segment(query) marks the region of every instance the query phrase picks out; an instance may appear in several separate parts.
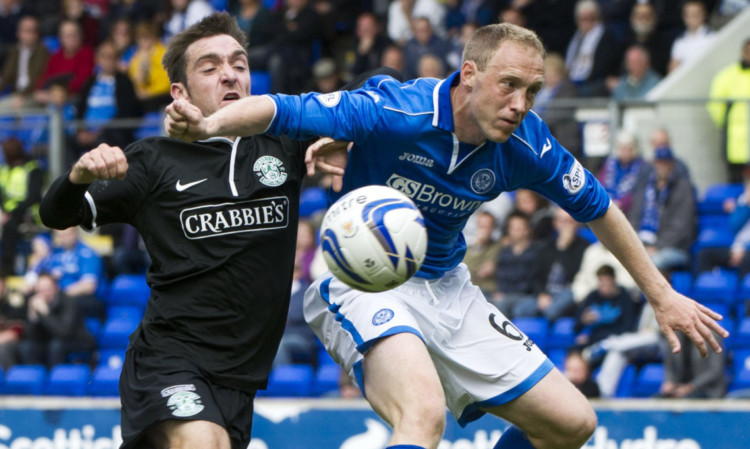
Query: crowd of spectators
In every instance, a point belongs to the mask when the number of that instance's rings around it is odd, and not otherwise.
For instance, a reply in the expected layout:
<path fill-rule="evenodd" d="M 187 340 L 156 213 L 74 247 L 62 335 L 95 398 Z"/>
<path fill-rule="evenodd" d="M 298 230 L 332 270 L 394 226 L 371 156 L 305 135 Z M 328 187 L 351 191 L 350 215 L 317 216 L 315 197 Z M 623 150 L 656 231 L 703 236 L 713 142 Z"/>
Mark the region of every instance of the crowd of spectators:
<path fill-rule="evenodd" d="M 362 2 L 339 0 L 88 0 L 42 1 L 3 0 L 0 4 L 0 112 L 53 107 L 78 124 L 66 128 L 66 163 L 101 142 L 125 146 L 137 137 L 134 128 L 107 126 L 111 121 L 161 113 L 170 99 L 170 82 L 160 62 L 170 37 L 219 8 L 230 12 L 249 37 L 248 53 L 251 71 L 268 74 L 270 93 L 333 92 L 355 76 L 381 66 L 393 67 L 407 79 L 424 76 L 441 78 L 460 67 L 463 46 L 475 28 L 502 20 L 535 29 L 547 47 L 545 86 L 538 94 L 535 111 L 544 118 L 561 143 L 582 161 L 585 157 L 580 129 L 570 107 L 556 103 L 576 98 L 605 97 L 626 100 L 640 99 L 662 79 L 709 45 L 714 34 L 711 24 L 722 24 L 737 11 L 733 1 L 687 0 L 678 8 L 668 1 L 522 0 L 402 0 Z M 517 191 L 483 207 L 468 227 L 466 261 L 479 288 L 510 318 L 544 317 L 550 324 L 562 318 L 573 318 L 578 336 L 565 366 L 571 365 L 570 379 L 592 393 L 613 396 L 613 381 L 592 383 L 594 369 L 606 370 L 608 379 L 618 378 L 635 349 L 659 346 L 653 320 L 632 279 L 614 257 L 565 212 L 531 191 Z M 5 163 L 0 169 L 0 191 L 2 195 L 2 277 L 23 277 L 23 287 L 8 288 L 3 281 L 0 305 L 0 365 L 6 368 L 16 362 L 54 364 L 95 348 L 95 336 L 83 322 L 107 319 L 102 290 L 118 274 L 146 272 L 148 257 L 135 231 L 125 226 L 100 230 L 111 237 L 114 250 L 106 255 L 84 244 L 75 228 L 50 234 L 39 227 L 34 208 L 43 190 L 44 151 L 13 137 L 2 142 Z M 732 247 L 691 253 L 698 227 L 695 188 L 678 149 L 672 148 L 665 130 L 659 129 L 652 138 L 653 161 L 642 158 L 635 135 L 622 131 L 610 156 L 594 171 L 614 200 L 623 209 L 665 276 L 676 270 L 708 271 L 721 267 L 750 272 L 748 193 L 726 205 L 736 236 Z M 317 214 L 301 223 L 291 311 L 277 363 L 317 363 L 318 350 L 300 314 L 301 293 L 322 269 L 315 249 Z M 665 358 L 669 375 L 661 394 L 681 395 L 679 375 L 673 373 L 686 363 Z M 41 155 L 39 162 L 28 155 Z"/>

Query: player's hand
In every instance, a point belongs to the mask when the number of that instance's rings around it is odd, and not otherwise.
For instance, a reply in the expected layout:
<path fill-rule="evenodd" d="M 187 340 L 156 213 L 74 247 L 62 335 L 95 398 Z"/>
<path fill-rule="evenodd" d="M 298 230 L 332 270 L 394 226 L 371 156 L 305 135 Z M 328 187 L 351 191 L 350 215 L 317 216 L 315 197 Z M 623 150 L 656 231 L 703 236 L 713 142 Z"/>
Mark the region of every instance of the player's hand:
<path fill-rule="evenodd" d="M 166 107 L 166 115 L 164 121 L 164 126 L 167 133 L 170 137 L 182 140 L 188 142 L 192 142 L 210 137 L 207 130 L 208 121 L 202 114 L 198 107 L 183 99 L 176 100 Z"/>
<path fill-rule="evenodd" d="M 724 317 L 705 306 L 670 289 L 666 297 L 661 299 L 658 303 L 652 302 L 657 320 L 674 354 L 681 350 L 680 340 L 674 331 L 679 331 L 686 335 L 697 347 L 703 359 L 708 356 L 708 346 L 716 353 L 720 353 L 722 349 L 720 344 L 714 336 L 714 332 L 724 338 L 728 337 L 729 333 L 716 322 Z"/>
<path fill-rule="evenodd" d="M 332 189 L 338 193 L 343 187 L 343 183 L 342 179 L 348 159 L 348 150 L 351 144 L 346 142 L 336 141 L 325 136 L 309 146 L 306 152 L 305 159 L 308 176 L 314 175 L 316 168 L 333 176 Z"/>
<path fill-rule="evenodd" d="M 69 177 L 70 181 L 75 184 L 87 184 L 98 179 L 117 179 L 121 180 L 125 178 L 128 167 L 128 163 L 123 151 L 118 147 L 113 147 L 106 144 L 100 144 L 99 146 L 81 156 L 72 168 Z"/>

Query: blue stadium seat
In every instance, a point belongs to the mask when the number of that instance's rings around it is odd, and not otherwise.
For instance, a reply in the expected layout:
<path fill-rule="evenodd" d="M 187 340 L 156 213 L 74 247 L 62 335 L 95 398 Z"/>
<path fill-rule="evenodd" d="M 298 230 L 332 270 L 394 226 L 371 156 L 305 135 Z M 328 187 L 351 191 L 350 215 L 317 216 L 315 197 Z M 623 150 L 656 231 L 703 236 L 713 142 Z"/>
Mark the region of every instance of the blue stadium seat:
<path fill-rule="evenodd" d="M 18 123 L 15 133 L 16 137 L 24 143 L 24 148 L 28 151 L 33 147 L 42 144 L 48 144 L 49 135 L 48 131 L 49 127 L 49 119 L 47 115 L 28 115 L 22 117 Z"/>
<path fill-rule="evenodd" d="M 341 374 L 341 368 L 337 365 L 327 364 L 319 367 L 315 374 L 315 378 L 313 382 L 312 395 L 317 396 L 324 395 L 328 393 L 337 391 L 339 387 L 339 382 Z"/>
<path fill-rule="evenodd" d="M 325 212 L 328 205 L 327 196 L 325 189 L 318 187 L 309 187 L 301 192 L 300 199 L 299 215 L 303 218 L 309 218 L 320 212 Z"/>
<path fill-rule="evenodd" d="M 127 348 L 129 341 L 129 335 L 135 330 L 140 321 L 122 317 L 107 319 L 98 337 L 98 347 L 101 349 L 106 349 Z"/>
<path fill-rule="evenodd" d="M 101 349 L 97 351 L 97 366 L 108 366 L 108 367 L 120 369 L 123 363 L 124 363 L 126 348 L 119 348 L 115 349 Z"/>
<path fill-rule="evenodd" d="M 574 330 L 575 324 L 575 318 L 569 317 L 562 317 L 554 321 L 547 343 L 547 350 L 558 349 L 566 349 L 574 344 L 576 335 Z"/>
<path fill-rule="evenodd" d="M 693 277 L 691 273 L 686 271 L 673 271 L 670 277 L 670 282 L 674 289 L 678 292 L 687 296 L 691 296 L 691 292 L 693 283 Z"/>
<path fill-rule="evenodd" d="M 114 305 L 107 307 L 107 318 L 126 318 L 132 320 L 140 321 L 143 315 L 143 309 L 137 306 L 121 305 Z"/>
<path fill-rule="evenodd" d="M 84 396 L 86 393 L 91 372 L 90 367 L 82 364 L 62 364 L 52 367 L 44 391 L 45 395 L 66 396 Z"/>
<path fill-rule="evenodd" d="M 282 397 L 299 397 L 310 396 L 314 377 L 313 367 L 310 365 L 294 364 L 288 365 L 281 365 L 274 368 L 269 377 L 268 386 L 265 392 L 264 396 Z"/>
<path fill-rule="evenodd" d="M 85 319 L 85 326 L 89 332 L 92 336 L 97 337 L 101 329 L 102 323 L 98 318 L 89 317 Z"/>
<path fill-rule="evenodd" d="M 42 37 L 42 42 L 48 50 L 50 54 L 56 52 L 60 47 L 60 43 L 58 37 L 55 35 L 48 35 Z"/>
<path fill-rule="evenodd" d="M 730 227 L 729 222 L 730 224 L 729 214 L 723 213 L 719 214 L 709 214 L 699 215 L 698 220 L 698 227 L 699 231 L 707 229 L 716 229 L 727 230 L 731 233 Z"/>
<path fill-rule="evenodd" d="M 731 369 L 732 373 L 737 373 L 744 369 L 750 370 L 750 349 L 732 350 L 732 360 Z"/>
<path fill-rule="evenodd" d="M 215 11 L 227 11 L 228 4 L 228 0 L 210 0 L 209 2 Z"/>
<path fill-rule="evenodd" d="M 251 95 L 261 95 L 271 93 L 271 81 L 270 74 L 265 71 L 255 70 L 251 70 Z"/>
<path fill-rule="evenodd" d="M 545 318 L 541 317 L 539 318 L 524 317 L 520 318 L 513 319 L 513 324 L 531 339 L 540 349 L 545 350 L 547 346 L 547 339 L 549 327 L 549 321 Z"/>
<path fill-rule="evenodd" d="M 136 129 L 135 136 L 137 140 L 144 138 L 163 135 L 162 122 L 162 116 L 161 112 L 147 112 L 143 117 L 140 127 Z"/>
<path fill-rule="evenodd" d="M 629 364 L 623 371 L 618 384 L 615 394 L 615 398 L 628 398 L 633 396 L 633 390 L 637 374 L 637 369 L 635 365 Z"/>
<path fill-rule="evenodd" d="M 743 191 L 743 185 L 740 183 L 717 183 L 707 187 L 702 198 L 698 203 L 698 210 L 699 214 L 716 214 L 723 213 L 723 201 L 729 198 L 737 198 Z"/>
<path fill-rule="evenodd" d="M 738 290 L 739 280 L 737 273 L 733 271 L 719 269 L 714 271 L 701 273 L 697 276 L 693 285 L 692 292 L 693 298 L 701 302 L 708 301 L 722 301 L 728 304 L 733 304 L 736 298 Z"/>
<path fill-rule="evenodd" d="M 740 284 L 738 293 L 737 295 L 739 299 L 746 300 L 750 299 L 750 273 L 742 279 Z"/>
<path fill-rule="evenodd" d="M 662 364 L 656 363 L 648 364 L 641 368 L 636 377 L 633 387 L 633 397 L 650 397 L 658 393 L 664 378 L 664 368 Z"/>
<path fill-rule="evenodd" d="M 4 394 L 15 395 L 42 395 L 48 370 L 42 365 L 14 365 L 8 369 L 2 391 Z"/>
<path fill-rule="evenodd" d="M 99 366 L 94 370 L 88 390 L 88 395 L 99 397 L 115 397 L 119 396 L 119 380 L 121 369 L 107 366 Z"/>
<path fill-rule="evenodd" d="M 337 362 L 331 357 L 325 349 L 321 345 L 317 352 L 317 366 L 320 367 L 326 365 L 334 365 L 338 366 Z"/>
<path fill-rule="evenodd" d="M 112 280 L 107 297 L 107 302 L 110 306 L 119 305 L 136 306 L 144 309 L 150 296 L 150 289 L 146 282 L 146 276 L 139 274 L 119 274 Z"/>
<path fill-rule="evenodd" d="M 731 339 L 733 349 L 750 349 L 750 317 L 745 317 L 740 321 L 735 330 Z"/>
<path fill-rule="evenodd" d="M 14 133 L 16 124 L 16 118 L 12 116 L 0 116 L 0 142 L 4 141 L 10 137 L 14 137 Z M 4 162 L 4 154 L 0 151 L 0 162 Z"/>
<path fill-rule="evenodd" d="M 734 237 L 731 231 L 727 228 L 707 228 L 700 231 L 694 243 L 691 248 L 691 252 L 695 254 L 699 251 L 706 248 L 725 248 L 731 246 Z"/>
<path fill-rule="evenodd" d="M 733 391 L 746 389 L 750 388 L 750 367 L 745 366 L 733 371 L 732 380 L 728 387 L 728 391 Z"/>
<path fill-rule="evenodd" d="M 550 360 L 554 364 L 556 368 L 562 372 L 564 371 L 564 365 L 567 353 L 567 349 L 549 349 L 547 352 L 547 356 Z"/>

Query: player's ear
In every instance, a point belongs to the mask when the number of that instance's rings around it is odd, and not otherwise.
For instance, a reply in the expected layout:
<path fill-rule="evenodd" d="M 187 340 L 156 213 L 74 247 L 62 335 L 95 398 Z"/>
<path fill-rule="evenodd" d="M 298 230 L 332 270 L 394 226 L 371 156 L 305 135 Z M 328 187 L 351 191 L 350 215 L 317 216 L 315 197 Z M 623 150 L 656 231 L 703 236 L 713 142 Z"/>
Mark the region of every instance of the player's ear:
<path fill-rule="evenodd" d="M 474 84 L 477 71 L 476 64 L 472 61 L 463 61 L 461 68 L 461 82 L 469 88 L 472 88 Z"/>
<path fill-rule="evenodd" d="M 172 83 L 170 87 L 170 93 L 173 100 L 184 99 L 189 100 L 189 93 L 186 87 L 183 83 L 177 82 L 179 83 Z"/>

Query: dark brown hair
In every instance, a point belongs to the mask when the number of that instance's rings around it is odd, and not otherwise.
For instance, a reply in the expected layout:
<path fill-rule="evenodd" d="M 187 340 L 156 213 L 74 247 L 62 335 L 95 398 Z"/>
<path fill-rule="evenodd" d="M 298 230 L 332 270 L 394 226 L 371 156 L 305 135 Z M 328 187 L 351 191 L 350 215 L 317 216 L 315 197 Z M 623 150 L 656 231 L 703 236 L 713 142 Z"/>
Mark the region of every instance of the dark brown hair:
<path fill-rule="evenodd" d="M 186 53 L 189 46 L 200 39 L 225 34 L 233 38 L 245 49 L 247 48 L 247 40 L 245 32 L 239 27 L 235 19 L 226 12 L 221 12 L 210 15 L 171 38 L 161 63 L 166 70 L 171 82 L 187 84 L 187 57 Z"/>

